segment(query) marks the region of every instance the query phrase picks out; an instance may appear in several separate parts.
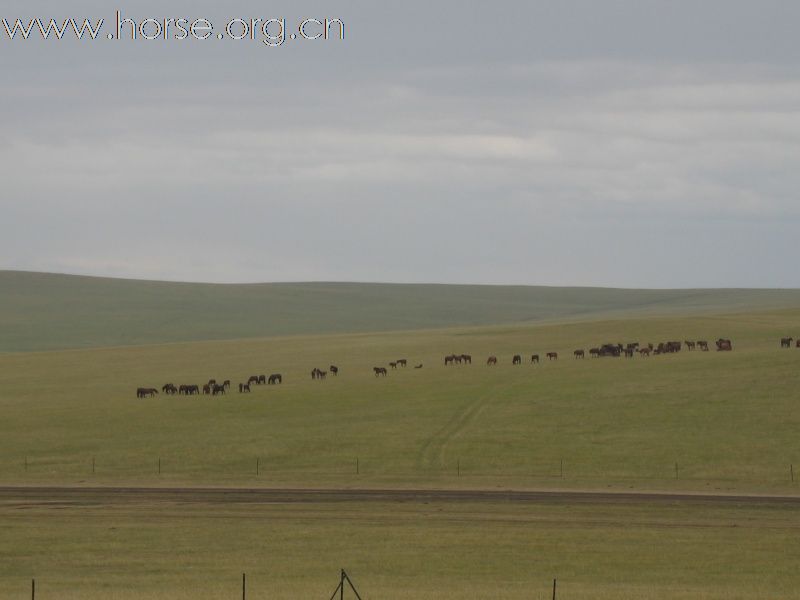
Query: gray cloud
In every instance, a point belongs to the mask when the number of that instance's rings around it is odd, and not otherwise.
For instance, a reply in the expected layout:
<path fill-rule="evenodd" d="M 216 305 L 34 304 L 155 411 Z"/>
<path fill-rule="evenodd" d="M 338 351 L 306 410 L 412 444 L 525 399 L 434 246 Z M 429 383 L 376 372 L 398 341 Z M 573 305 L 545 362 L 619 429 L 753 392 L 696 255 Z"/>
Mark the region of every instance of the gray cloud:
<path fill-rule="evenodd" d="M 0 149 L 4 235 L 0 241 L 0 266 L 123 276 L 226 281 L 338 279 L 643 286 L 800 286 L 791 256 L 800 216 L 800 71 L 792 26 L 800 11 L 790 2 L 610 2 L 492 5 L 443 2 L 432 9 L 414 1 L 394 10 L 371 3 L 306 3 L 303 13 L 343 17 L 349 36 L 340 46 L 302 45 L 272 50 L 222 42 L 220 46 L 98 45 L 1 42 L 6 94 L 0 99 L 5 143 Z M 268 11 L 262 3 L 240 2 L 225 7 L 198 2 L 173 4 L 168 12 L 157 3 L 121 4 L 132 15 L 252 16 Z M 25 16 L 55 16 L 66 11 L 60 3 L 27 3 Z M 105 3 L 82 3 L 83 13 L 111 17 Z"/>

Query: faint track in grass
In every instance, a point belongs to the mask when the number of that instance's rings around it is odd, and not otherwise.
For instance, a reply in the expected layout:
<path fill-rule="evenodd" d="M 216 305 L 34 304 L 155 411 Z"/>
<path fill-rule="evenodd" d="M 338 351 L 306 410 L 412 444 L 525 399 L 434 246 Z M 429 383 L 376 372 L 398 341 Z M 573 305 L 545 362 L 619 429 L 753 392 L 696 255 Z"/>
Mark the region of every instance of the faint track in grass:
<path fill-rule="evenodd" d="M 421 449 L 417 463 L 419 469 L 428 469 L 433 467 L 444 468 L 447 449 L 451 441 L 461 435 L 468 426 L 475 421 L 480 414 L 487 408 L 489 400 L 482 397 L 472 402 L 452 416 L 448 423 L 441 428 L 428 439 Z"/>

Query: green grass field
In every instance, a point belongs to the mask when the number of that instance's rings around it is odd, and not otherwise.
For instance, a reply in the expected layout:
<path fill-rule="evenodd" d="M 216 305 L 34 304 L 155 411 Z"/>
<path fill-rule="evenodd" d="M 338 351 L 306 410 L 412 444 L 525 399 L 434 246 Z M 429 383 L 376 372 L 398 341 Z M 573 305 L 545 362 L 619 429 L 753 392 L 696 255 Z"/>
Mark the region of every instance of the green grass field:
<path fill-rule="evenodd" d="M 540 326 L 518 326 L 397 333 L 281 338 L 5 355 L 0 358 L 3 419 L 0 425 L 0 477 L 5 482 L 73 483 L 78 481 L 159 483 L 512 487 L 577 486 L 590 488 L 620 486 L 649 489 L 791 490 L 790 464 L 800 464 L 797 349 L 780 350 L 779 336 L 800 328 L 800 310 L 732 316 L 634 319 Z M 572 360 L 571 351 L 611 340 L 714 339 L 722 335 L 734 339 L 734 353 L 690 352 L 649 358 Z M 166 382 L 201 383 L 212 377 L 239 383 L 252 374 L 283 373 L 283 386 L 255 388 L 250 396 L 134 398 L 137 386 L 160 387 Z M 424 369 L 399 369 L 384 380 L 373 377 L 371 368 L 404 356 Z M 512 367 L 512 354 L 559 351 L 560 361 Z M 475 365 L 444 368 L 441 358 L 452 351 L 473 353 Z M 308 374 L 315 365 L 325 368 L 333 362 L 341 368 L 340 377 L 313 382 Z M 496 354 L 502 363 L 493 369 L 483 363 L 489 354 Z M 163 474 L 155 472 L 160 457 Z"/>
<path fill-rule="evenodd" d="M 498 598 L 512 600 L 551 598 L 553 577 L 559 579 L 559 599 L 722 599 L 800 598 L 797 557 L 800 552 L 797 510 L 742 506 L 723 508 L 688 505 L 650 507 L 645 505 L 599 506 L 565 505 L 526 506 L 400 503 L 371 505 L 347 504 L 262 505 L 225 508 L 195 505 L 105 507 L 101 506 L 0 507 L 2 534 L 0 541 L 0 597 L 30 598 L 30 578 L 37 578 L 37 598 L 67 600 L 111 598 L 116 599 L 174 600 L 241 598 L 241 572 L 248 575 L 249 599 L 329 598 L 338 583 L 338 567 L 346 567 L 363 598 L 412 599 Z"/>
<path fill-rule="evenodd" d="M 665 305 L 662 315 L 626 314 L 553 322 L 220 340 L 0 354 L 0 485 L 97 485 L 389 488 L 647 490 L 798 495 L 791 469 L 800 467 L 800 348 L 780 349 L 780 337 L 800 334 L 800 308 L 688 313 Z M 800 598 L 797 568 L 799 516 L 789 508 L 740 505 L 566 505 L 375 503 L 229 506 L 169 506 L 40 505 L 0 502 L 0 595 L 29 598 L 30 577 L 40 581 L 40 598 L 240 598 L 240 572 L 250 573 L 252 598 L 330 597 L 341 565 L 349 569 L 367 598 L 548 598 L 553 577 L 559 577 L 561 598 Z M 610 342 L 714 339 L 731 337 L 734 352 L 690 352 L 649 358 L 573 360 L 572 350 Z M 284 385 L 257 388 L 248 396 L 135 398 L 135 388 L 230 379 L 235 385 L 253 374 L 283 373 Z M 45 330 L 33 327 L 27 347 L 19 311 L 2 317 L 21 326 L 5 339 L 6 348 L 48 347 Z M 69 320 L 56 344 L 91 345 L 106 339 Z M 511 366 L 511 356 L 559 351 L 558 362 Z M 411 365 L 377 380 L 371 367 L 406 357 Z M 112 329 L 100 318 L 96 329 L 121 344 L 144 341 Z M 453 352 L 473 354 L 475 364 L 445 368 L 442 357 Z M 309 371 L 334 364 L 341 368 L 340 377 L 312 382 Z M 166 330 L 180 340 L 185 323 Z M 497 368 L 484 365 L 492 353 L 501 360 Z"/>

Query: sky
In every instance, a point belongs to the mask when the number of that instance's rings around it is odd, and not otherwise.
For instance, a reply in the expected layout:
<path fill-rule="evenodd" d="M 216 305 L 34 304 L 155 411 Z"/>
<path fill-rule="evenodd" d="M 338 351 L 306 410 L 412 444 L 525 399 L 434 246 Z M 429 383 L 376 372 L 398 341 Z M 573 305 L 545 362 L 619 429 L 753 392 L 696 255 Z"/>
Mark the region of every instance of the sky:
<path fill-rule="evenodd" d="M 0 126 L 0 268 L 150 279 L 220 282 L 315 281 L 378 281 L 673 288 L 692 287 L 800 287 L 800 40 L 800 3 L 787 0 L 589 0 L 473 2 L 466 0 L 239 2 L 139 2 L 9 0 L 0 7 L 3 19 L 104 18 L 111 32 L 117 11 L 130 19 L 207 18 L 219 29 L 232 18 L 285 18 L 291 31 L 304 18 L 341 19 L 345 39 L 295 40 L 270 48 L 260 40 L 142 40 L 9 39 L 0 27 Z"/>

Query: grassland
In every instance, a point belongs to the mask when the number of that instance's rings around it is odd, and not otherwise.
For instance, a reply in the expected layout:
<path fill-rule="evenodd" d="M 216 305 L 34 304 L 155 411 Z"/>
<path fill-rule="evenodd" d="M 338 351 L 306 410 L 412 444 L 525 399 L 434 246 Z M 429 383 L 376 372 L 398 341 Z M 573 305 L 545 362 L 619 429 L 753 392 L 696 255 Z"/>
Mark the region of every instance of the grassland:
<path fill-rule="evenodd" d="M 153 344 L 169 342 L 251 338 L 274 336 L 391 331 L 534 322 L 638 316 L 708 314 L 800 307 L 800 290 L 642 290 L 500 286 L 419 285 L 332 283 L 232 285 L 152 282 L 8 271 L 0 271 L 0 352 Z"/>
<path fill-rule="evenodd" d="M 719 507 L 684 504 L 656 507 L 632 504 L 616 506 L 401 503 L 368 504 L 321 504 L 234 506 L 179 505 L 163 506 L 8 506 L 0 505 L 0 597 L 30 598 L 30 578 L 37 578 L 38 598 L 175 600 L 241 598 L 241 572 L 248 573 L 249 598 L 329 598 L 338 582 L 338 567 L 347 567 L 363 598 L 418 599 L 494 598 L 511 600 L 550 597 L 553 578 L 558 577 L 560 599 L 723 599 L 799 598 L 796 559 L 800 550 L 796 510 L 750 506 Z"/>
<path fill-rule="evenodd" d="M 0 354 L 0 485 L 103 485 L 379 488 L 642 490 L 799 495 L 789 465 L 800 466 L 800 349 L 780 349 L 779 337 L 800 334 L 800 308 L 724 313 L 607 316 L 602 319 L 425 330 L 215 340 L 122 347 Z M 240 598 L 240 572 L 248 572 L 252 598 L 329 597 L 337 582 L 337 568 L 346 566 L 368 598 L 548 598 L 553 577 L 560 578 L 560 598 L 800 598 L 797 568 L 799 516 L 790 506 L 625 503 L 617 505 L 413 502 L 226 505 L 136 504 L 125 505 L 0 502 L 0 597 L 28 597 L 31 576 L 39 581 L 40 598 Z M 641 359 L 571 359 L 571 350 L 608 342 L 713 339 L 731 337 L 733 353 L 691 352 Z M 210 378 L 244 381 L 250 374 L 284 373 L 284 385 L 257 388 L 248 396 L 135 399 L 135 387 L 202 382 Z M 512 367 L 511 355 L 559 351 L 560 361 Z M 370 369 L 402 357 L 425 368 L 399 369 L 378 380 Z M 475 365 L 445 368 L 441 357 L 452 352 L 473 354 Z M 312 382 L 311 368 L 338 364 L 341 376 Z M 494 369 L 483 364 L 490 353 L 501 359 Z"/>
<path fill-rule="evenodd" d="M 165 484 L 462 486 L 467 487 L 613 486 L 638 489 L 751 490 L 791 491 L 790 464 L 800 464 L 798 393 L 799 350 L 780 350 L 778 338 L 800 328 L 800 310 L 741 315 L 638 319 L 524 327 L 518 326 L 395 333 L 280 338 L 4 355 L 0 359 L 3 419 L 0 423 L 0 482 L 71 483 L 79 482 Z M 721 335 L 734 339 L 734 353 L 690 352 L 644 359 L 571 359 L 571 350 L 612 340 L 715 339 Z M 284 385 L 257 388 L 248 396 L 135 398 L 135 387 L 221 379 L 244 381 L 250 374 L 284 373 Z M 426 367 L 400 369 L 385 379 L 374 378 L 371 367 L 403 356 Z M 511 355 L 560 351 L 559 362 L 511 367 Z M 441 358 L 452 351 L 473 353 L 477 364 L 445 369 Z M 342 369 L 339 377 L 312 382 L 309 370 L 335 363 Z M 482 364 L 490 353 L 502 359 L 495 369 Z"/>

